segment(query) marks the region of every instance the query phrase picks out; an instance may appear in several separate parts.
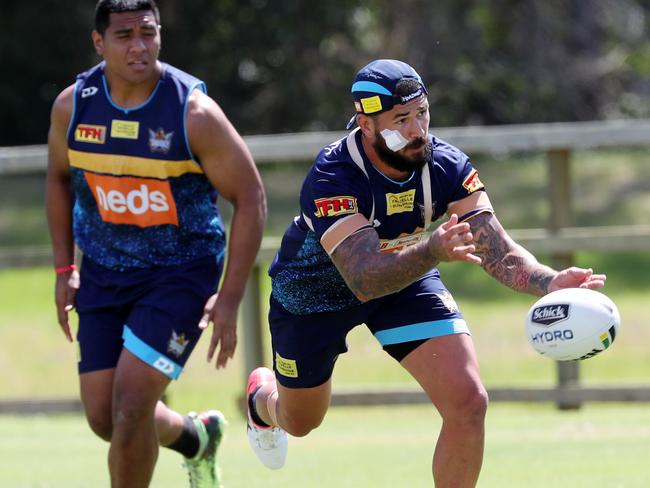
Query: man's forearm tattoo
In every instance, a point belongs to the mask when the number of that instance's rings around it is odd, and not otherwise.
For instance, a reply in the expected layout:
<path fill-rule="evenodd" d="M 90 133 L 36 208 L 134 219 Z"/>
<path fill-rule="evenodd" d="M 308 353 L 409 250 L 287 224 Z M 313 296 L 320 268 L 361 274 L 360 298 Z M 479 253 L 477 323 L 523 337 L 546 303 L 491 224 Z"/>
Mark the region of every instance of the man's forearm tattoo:
<path fill-rule="evenodd" d="M 514 242 L 507 234 L 496 217 L 492 214 L 486 212 L 471 218 L 468 222 L 473 233 L 476 250 L 475 254 L 482 258 L 482 267 L 493 277 L 505 285 L 515 290 L 540 296 L 547 293 L 549 284 L 555 273 L 549 268 L 540 264 L 526 251 Z"/>
<path fill-rule="evenodd" d="M 431 257 L 424 258 L 405 259 L 406 255 L 417 251 L 417 245 L 402 251 L 403 255 L 398 258 L 397 254 L 379 252 L 379 241 L 375 232 L 370 230 L 359 232 L 348 237 L 335 251 L 332 256 L 333 260 L 349 287 L 358 298 L 364 301 L 393 293 L 407 286 L 438 263 Z"/>

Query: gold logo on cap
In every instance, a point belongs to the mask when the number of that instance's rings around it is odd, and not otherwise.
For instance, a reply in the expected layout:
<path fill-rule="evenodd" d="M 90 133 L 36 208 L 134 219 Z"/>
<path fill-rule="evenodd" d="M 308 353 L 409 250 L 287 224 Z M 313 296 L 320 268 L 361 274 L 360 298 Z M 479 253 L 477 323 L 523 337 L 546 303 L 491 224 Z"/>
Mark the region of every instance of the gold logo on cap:
<path fill-rule="evenodd" d="M 379 96 L 374 96 L 367 98 L 362 98 L 360 101 L 363 108 L 363 112 L 366 114 L 371 114 L 382 110 L 382 105 L 381 100 Z"/>

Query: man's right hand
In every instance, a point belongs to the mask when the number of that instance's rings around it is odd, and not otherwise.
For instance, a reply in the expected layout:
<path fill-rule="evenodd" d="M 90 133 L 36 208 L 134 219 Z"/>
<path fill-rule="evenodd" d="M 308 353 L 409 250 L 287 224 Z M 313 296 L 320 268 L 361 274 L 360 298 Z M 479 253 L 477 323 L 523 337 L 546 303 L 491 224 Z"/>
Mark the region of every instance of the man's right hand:
<path fill-rule="evenodd" d="M 55 293 L 55 299 L 57 311 L 58 322 L 68 341 L 73 342 L 68 314 L 74 307 L 75 296 L 78 289 L 80 281 L 78 271 L 74 270 L 72 272 L 59 274 L 56 276 Z"/>
<path fill-rule="evenodd" d="M 447 222 L 440 225 L 430 236 L 428 242 L 429 249 L 432 255 L 439 261 L 466 261 L 480 265 L 482 261 L 480 257 L 473 254 L 476 249 L 473 243 L 473 235 L 467 222 L 459 223 L 457 214 L 452 214 Z"/>

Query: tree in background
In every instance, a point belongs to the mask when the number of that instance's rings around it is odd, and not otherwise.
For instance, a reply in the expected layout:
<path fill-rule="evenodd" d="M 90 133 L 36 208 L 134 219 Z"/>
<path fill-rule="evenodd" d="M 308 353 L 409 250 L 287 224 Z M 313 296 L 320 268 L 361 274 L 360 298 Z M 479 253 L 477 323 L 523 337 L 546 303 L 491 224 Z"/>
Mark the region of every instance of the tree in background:
<path fill-rule="evenodd" d="M 429 84 L 433 126 L 592 120 L 596 119 L 650 116 L 650 42 L 648 34 L 650 3 L 639 0 L 440 0 L 337 0 L 330 2 L 306 2 L 298 0 L 160 0 L 165 38 L 161 58 L 203 78 L 214 96 L 244 135 L 316 130 L 342 130 L 352 111 L 349 87 L 357 68 L 377 57 L 400 58 L 415 66 Z M 74 81 L 74 75 L 96 59 L 90 40 L 94 4 L 92 0 L 24 2 L 4 0 L 0 11 L 0 57 L 3 75 L 0 80 L 0 145 L 37 144 L 45 142 L 51 104 L 56 93 Z"/>

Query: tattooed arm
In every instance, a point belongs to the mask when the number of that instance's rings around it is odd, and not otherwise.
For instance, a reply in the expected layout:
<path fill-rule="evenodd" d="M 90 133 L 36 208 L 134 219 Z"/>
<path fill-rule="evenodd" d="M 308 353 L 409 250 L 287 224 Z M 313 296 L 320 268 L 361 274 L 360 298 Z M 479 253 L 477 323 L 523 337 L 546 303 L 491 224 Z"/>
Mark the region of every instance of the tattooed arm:
<path fill-rule="evenodd" d="M 558 273 L 549 267 L 539 263 L 535 257 L 511 238 L 504 229 L 494 214 L 490 212 L 484 212 L 477 215 L 468 220 L 473 234 L 476 247 L 475 254 L 482 258 L 482 266 L 488 274 L 505 285 L 517 291 L 524 292 L 538 296 L 548 293 L 550 283 Z"/>
<path fill-rule="evenodd" d="M 492 213 L 484 212 L 476 215 L 468 220 L 473 234 L 476 248 L 475 254 L 482 258 L 482 267 L 493 277 L 505 285 L 515 290 L 539 296 L 558 289 L 576 287 L 593 289 L 603 287 L 607 277 L 603 274 L 593 274 L 592 269 L 586 269 L 575 267 L 570 267 L 558 272 L 538 262 L 535 257 L 511 238 L 503 228 L 497 218 Z"/>
<path fill-rule="evenodd" d="M 331 258 L 350 289 L 360 301 L 366 301 L 398 291 L 404 288 L 442 261 L 452 261 L 463 260 L 480 264 L 480 259 L 472 254 L 476 248 L 471 242 L 473 235 L 469 232 L 470 226 L 466 223 L 458 223 L 458 218 L 454 213 L 449 220 L 438 227 L 425 241 L 409 247 L 397 253 L 385 253 L 379 252 L 380 241 L 377 232 L 371 228 L 365 228 L 347 237 L 332 253 Z"/>

